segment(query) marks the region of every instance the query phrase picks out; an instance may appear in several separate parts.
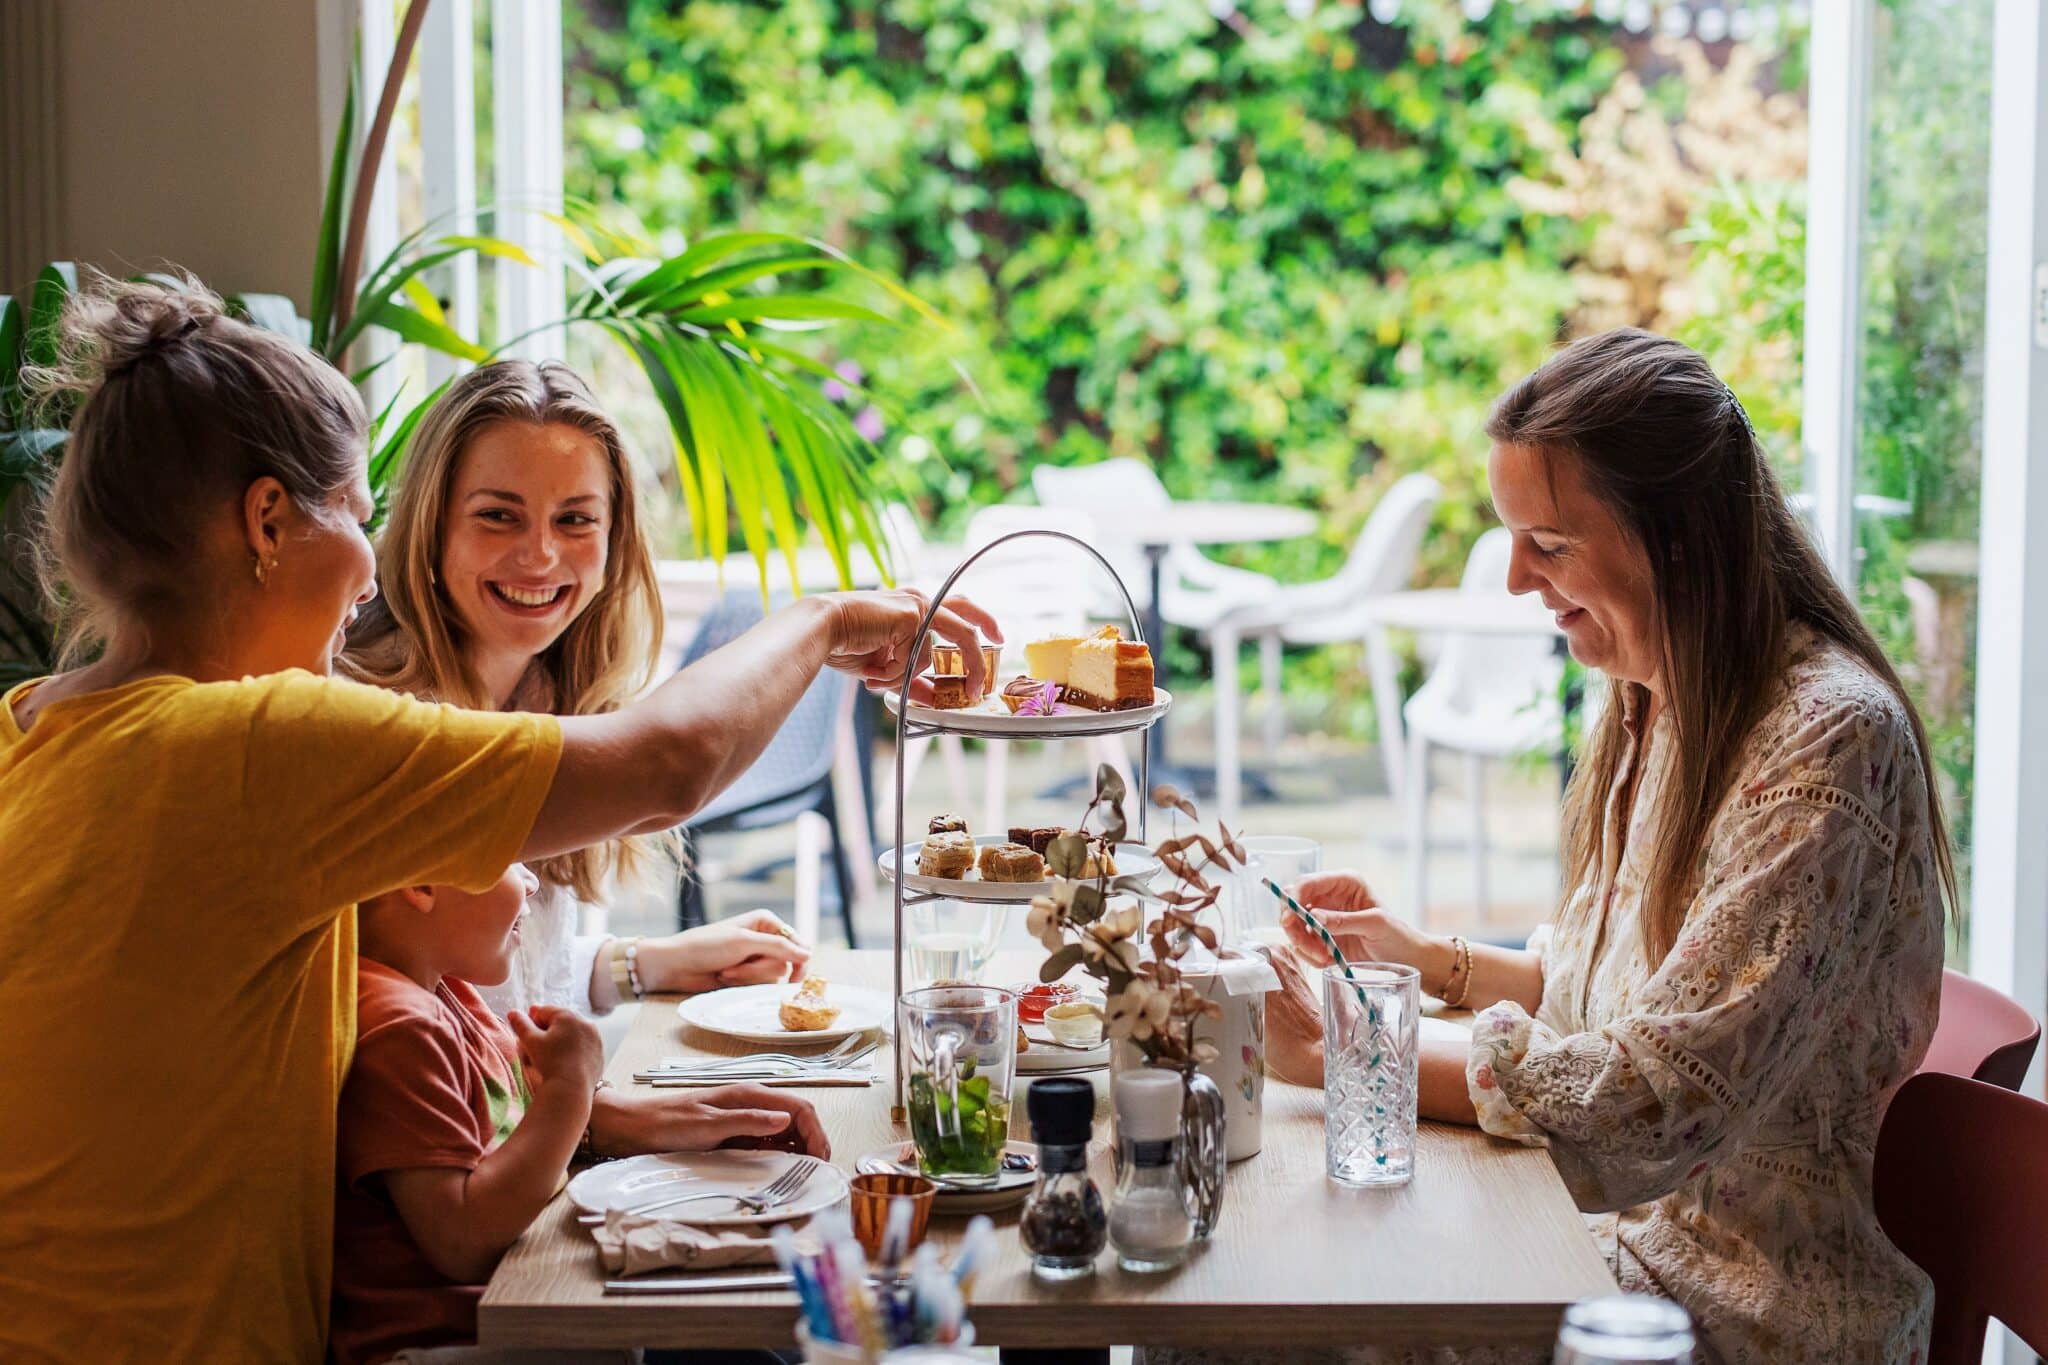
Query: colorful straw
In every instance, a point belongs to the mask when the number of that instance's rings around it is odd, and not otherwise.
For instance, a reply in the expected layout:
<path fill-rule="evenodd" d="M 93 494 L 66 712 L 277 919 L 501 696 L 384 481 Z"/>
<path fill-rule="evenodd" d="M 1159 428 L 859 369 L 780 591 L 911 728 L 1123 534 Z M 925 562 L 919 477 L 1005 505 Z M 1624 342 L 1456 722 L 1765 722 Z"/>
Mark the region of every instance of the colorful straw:
<path fill-rule="evenodd" d="M 1269 877 L 1261 879 L 1264 885 L 1317 934 L 1346 978 L 1353 983 L 1360 1002 L 1364 1002 L 1365 997 L 1363 989 L 1333 936 L 1316 917 Z"/>

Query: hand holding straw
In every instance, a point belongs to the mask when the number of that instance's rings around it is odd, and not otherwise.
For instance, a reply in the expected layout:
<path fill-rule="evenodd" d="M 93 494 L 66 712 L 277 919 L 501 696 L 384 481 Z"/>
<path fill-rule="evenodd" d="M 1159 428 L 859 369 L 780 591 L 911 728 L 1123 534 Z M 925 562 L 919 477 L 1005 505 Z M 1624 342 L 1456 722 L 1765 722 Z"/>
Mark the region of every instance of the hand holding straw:
<path fill-rule="evenodd" d="M 1317 934 L 1346 978 L 1352 982 L 1361 1004 L 1365 999 L 1362 987 L 1358 987 L 1356 976 L 1334 937 L 1317 918 L 1293 897 L 1270 878 L 1261 878 L 1263 884 Z"/>

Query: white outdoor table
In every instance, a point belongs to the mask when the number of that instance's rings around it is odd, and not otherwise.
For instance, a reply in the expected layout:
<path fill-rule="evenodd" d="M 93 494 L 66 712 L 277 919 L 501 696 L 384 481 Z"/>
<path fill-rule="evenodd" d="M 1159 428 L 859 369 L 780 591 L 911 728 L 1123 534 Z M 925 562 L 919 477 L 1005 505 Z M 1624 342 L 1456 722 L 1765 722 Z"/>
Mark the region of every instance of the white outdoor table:
<path fill-rule="evenodd" d="M 1153 507 L 1120 506 L 1108 510 L 1096 523 L 1096 535 L 1137 545 L 1148 563 L 1150 596 L 1143 627 L 1154 654 L 1155 679 L 1160 686 L 1166 683 L 1162 594 L 1163 561 L 1174 544 L 1211 545 L 1261 543 L 1307 536 L 1318 530 L 1319 517 L 1303 509 L 1267 503 L 1177 500 L 1168 505 Z M 1168 757 L 1168 726 L 1161 724 L 1148 733 L 1146 742 L 1152 744 L 1152 780 L 1192 788 L 1188 774 L 1173 768 Z"/>

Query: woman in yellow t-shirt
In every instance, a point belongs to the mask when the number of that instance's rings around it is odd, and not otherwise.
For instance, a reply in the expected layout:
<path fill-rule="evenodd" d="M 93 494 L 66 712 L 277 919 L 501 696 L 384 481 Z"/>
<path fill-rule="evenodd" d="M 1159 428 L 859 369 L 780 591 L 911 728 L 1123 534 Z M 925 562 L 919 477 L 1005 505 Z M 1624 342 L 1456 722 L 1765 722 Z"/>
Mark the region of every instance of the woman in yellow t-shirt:
<path fill-rule="evenodd" d="M 373 593 L 363 409 L 352 388 L 307 349 L 233 320 L 202 290 L 102 282 L 73 300 L 58 367 L 32 378 L 82 396 L 48 512 L 49 549 L 73 651 L 94 661 L 7 693 L 0 715 L 0 1357 L 48 1360 L 319 1360 L 328 1298 L 336 1101 L 353 1035 L 355 901 L 399 885 L 446 883 L 481 891 L 508 865 L 676 824 L 748 766 L 822 666 L 878 681 L 901 675 L 924 602 L 908 592 L 821 596 L 793 605 L 636 703 L 602 715 L 491 714 L 428 704 L 326 676 L 348 622 Z M 935 615 L 937 633 L 964 643 L 994 624 L 964 602 Z"/>

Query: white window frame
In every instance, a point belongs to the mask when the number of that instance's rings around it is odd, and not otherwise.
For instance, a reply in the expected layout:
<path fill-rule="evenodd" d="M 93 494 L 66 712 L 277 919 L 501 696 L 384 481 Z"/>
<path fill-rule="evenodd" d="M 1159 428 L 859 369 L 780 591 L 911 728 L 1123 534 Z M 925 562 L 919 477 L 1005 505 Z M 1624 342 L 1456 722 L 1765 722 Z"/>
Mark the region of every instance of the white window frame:
<path fill-rule="evenodd" d="M 2048 1014 L 2048 532 L 2048 334 L 2039 315 L 2048 264 L 2048 17 L 2037 0 L 1998 0 L 1995 12 L 1987 282 L 1979 620 L 1977 643 L 1976 756 L 1970 974 L 2011 995 L 2037 1017 Z M 2037 1052 L 2026 1088 L 2039 1096 L 2044 1062 Z"/>
<path fill-rule="evenodd" d="M 524 247 L 539 264 L 537 268 L 502 265 L 496 270 L 499 336 L 525 338 L 506 349 L 508 354 L 535 360 L 561 357 L 565 337 L 560 327 L 526 335 L 564 316 L 566 297 L 559 233 L 538 211 L 562 211 L 564 75 L 561 44 L 562 20 L 560 0 L 492 0 L 491 50 L 493 69 L 494 194 L 498 209 L 496 233 Z"/>
<path fill-rule="evenodd" d="M 539 263 L 535 268 L 502 261 L 496 264 L 497 337 L 523 337 L 504 352 L 533 360 L 561 357 L 562 330 L 535 331 L 562 317 L 567 300 L 559 234 L 543 213 L 560 211 L 563 203 L 563 107 L 562 16 L 560 0 L 489 0 L 495 146 L 493 234 L 520 246 Z M 478 195 L 474 42 L 477 0 L 434 0 L 426 13 L 417 50 L 423 210 L 438 232 L 474 232 Z M 353 22 L 358 48 L 358 147 L 374 111 L 396 38 L 395 0 L 345 0 L 344 22 Z M 464 335 L 475 336 L 480 314 L 477 259 L 467 255 L 437 268 L 426 280 L 446 302 L 450 324 Z M 394 156 L 388 147 L 377 176 L 365 245 L 365 268 L 387 254 L 399 240 Z M 366 399 L 375 412 L 393 397 L 400 381 L 395 365 L 384 365 L 366 383 Z M 396 340 L 378 330 L 366 334 L 359 352 L 363 364 L 374 363 L 397 350 Z M 468 367 L 452 358 L 431 351 L 425 359 L 430 387 Z"/>
<path fill-rule="evenodd" d="M 1861 329 L 1862 226 L 1868 185 L 1869 99 L 1876 0 L 1820 0 L 1814 11 L 1809 45 L 1809 151 L 1802 417 L 1807 493 L 1824 557 L 1838 579 L 1853 592 L 1856 578 L 1855 463 Z"/>

